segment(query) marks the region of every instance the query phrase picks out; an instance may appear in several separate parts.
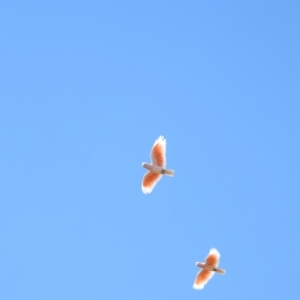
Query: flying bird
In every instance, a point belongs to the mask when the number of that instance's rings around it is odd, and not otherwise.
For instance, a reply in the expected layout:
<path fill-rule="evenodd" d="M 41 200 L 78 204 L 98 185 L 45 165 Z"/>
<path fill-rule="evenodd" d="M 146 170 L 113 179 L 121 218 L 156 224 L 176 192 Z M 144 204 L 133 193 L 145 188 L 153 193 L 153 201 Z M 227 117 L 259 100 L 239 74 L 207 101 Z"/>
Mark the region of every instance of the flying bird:
<path fill-rule="evenodd" d="M 203 269 L 197 274 L 193 287 L 195 289 L 203 289 L 206 283 L 211 279 L 215 272 L 222 274 L 225 274 L 225 270 L 218 268 L 220 254 L 217 249 L 213 248 L 212 248 L 206 258 L 205 263 L 203 263 L 197 262 L 195 265 Z"/>
<path fill-rule="evenodd" d="M 166 139 L 161 135 L 155 142 L 153 146 L 150 154 L 151 160 L 151 164 L 146 163 L 142 163 L 142 166 L 148 170 L 149 170 L 144 176 L 142 182 L 142 191 L 146 194 L 150 194 L 157 183 L 161 179 L 162 175 L 174 176 L 174 171 L 166 169 Z"/>

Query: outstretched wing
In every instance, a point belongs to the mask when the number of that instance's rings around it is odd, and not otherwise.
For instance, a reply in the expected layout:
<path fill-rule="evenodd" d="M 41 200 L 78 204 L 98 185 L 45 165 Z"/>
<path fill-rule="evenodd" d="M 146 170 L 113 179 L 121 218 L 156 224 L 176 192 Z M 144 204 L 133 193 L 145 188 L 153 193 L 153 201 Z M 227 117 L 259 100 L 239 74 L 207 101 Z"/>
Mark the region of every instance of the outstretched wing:
<path fill-rule="evenodd" d="M 194 283 L 193 286 L 194 289 L 203 289 L 205 285 L 211 279 L 215 272 L 202 269 L 197 275 Z"/>
<path fill-rule="evenodd" d="M 215 267 L 217 267 L 219 263 L 220 254 L 217 249 L 213 248 L 212 248 L 209 253 L 207 257 L 206 258 L 205 264 L 206 263 L 208 265 Z"/>
<path fill-rule="evenodd" d="M 150 156 L 151 156 L 152 164 L 156 165 L 157 166 L 165 168 L 166 164 L 166 138 L 165 140 L 163 136 L 160 136 L 155 142 L 152 148 Z"/>
<path fill-rule="evenodd" d="M 142 182 L 142 189 L 143 193 L 148 194 L 150 194 L 157 183 L 160 180 L 162 176 L 163 175 L 150 171 L 144 175 Z"/>

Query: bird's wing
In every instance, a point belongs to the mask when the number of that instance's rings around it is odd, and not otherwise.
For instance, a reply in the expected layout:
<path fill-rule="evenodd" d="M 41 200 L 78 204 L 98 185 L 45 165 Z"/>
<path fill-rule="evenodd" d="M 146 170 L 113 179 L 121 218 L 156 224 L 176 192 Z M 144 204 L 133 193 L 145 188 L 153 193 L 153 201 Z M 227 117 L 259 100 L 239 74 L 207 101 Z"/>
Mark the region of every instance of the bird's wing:
<path fill-rule="evenodd" d="M 165 168 L 166 164 L 166 138 L 165 140 L 163 136 L 160 136 L 155 142 L 153 146 L 150 154 L 152 162 L 154 165 Z"/>
<path fill-rule="evenodd" d="M 144 176 L 142 182 L 142 189 L 143 193 L 148 194 L 150 194 L 158 181 L 161 179 L 162 175 L 154 172 L 148 171 Z"/>
<path fill-rule="evenodd" d="M 219 263 L 220 254 L 217 249 L 213 248 L 212 248 L 209 253 L 207 257 L 206 258 L 206 262 L 204 262 L 208 265 L 215 267 L 217 267 Z"/>
<path fill-rule="evenodd" d="M 203 289 L 206 283 L 211 279 L 215 272 L 202 269 L 203 270 L 199 271 L 197 275 L 194 283 L 193 286 L 194 289 Z"/>

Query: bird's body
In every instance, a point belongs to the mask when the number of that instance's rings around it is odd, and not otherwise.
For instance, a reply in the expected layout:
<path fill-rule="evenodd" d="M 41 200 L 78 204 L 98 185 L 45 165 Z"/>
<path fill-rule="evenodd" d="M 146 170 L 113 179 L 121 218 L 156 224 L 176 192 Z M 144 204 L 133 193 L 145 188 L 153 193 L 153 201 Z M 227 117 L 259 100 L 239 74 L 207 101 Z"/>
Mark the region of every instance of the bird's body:
<path fill-rule="evenodd" d="M 217 249 L 213 248 L 212 248 L 209 253 L 206 259 L 205 263 L 203 263 L 197 262 L 195 265 L 203 269 L 197 274 L 193 287 L 193 288 L 198 289 L 203 289 L 206 283 L 211 279 L 215 272 L 222 274 L 225 274 L 225 270 L 218 268 L 219 261 L 220 257 L 220 254 Z"/>
<path fill-rule="evenodd" d="M 163 174 L 163 170 L 165 170 L 161 167 L 157 166 L 146 163 L 143 163 L 142 166 L 148 170 L 155 173 L 162 174 Z"/>
<path fill-rule="evenodd" d="M 174 171 L 166 169 L 166 140 L 161 135 L 155 142 L 153 146 L 150 154 L 151 160 L 151 164 L 147 163 L 143 163 L 142 166 L 150 171 L 145 174 L 142 183 L 142 191 L 146 194 L 151 193 L 153 189 L 157 182 L 161 179 L 162 175 L 174 176 Z"/>

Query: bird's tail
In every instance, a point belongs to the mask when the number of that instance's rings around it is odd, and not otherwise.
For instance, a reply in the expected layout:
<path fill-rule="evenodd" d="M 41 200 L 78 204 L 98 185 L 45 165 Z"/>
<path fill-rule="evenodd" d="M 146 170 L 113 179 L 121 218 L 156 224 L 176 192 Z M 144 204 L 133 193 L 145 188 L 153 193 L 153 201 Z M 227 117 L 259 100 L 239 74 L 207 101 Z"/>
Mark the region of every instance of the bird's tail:
<path fill-rule="evenodd" d="M 176 171 L 172 170 L 169 170 L 167 168 L 164 172 L 164 175 L 167 175 L 172 177 L 173 175 L 174 177 L 174 172 Z"/>
<path fill-rule="evenodd" d="M 227 272 L 223 269 L 217 268 L 216 267 L 214 271 L 223 275 Z"/>

